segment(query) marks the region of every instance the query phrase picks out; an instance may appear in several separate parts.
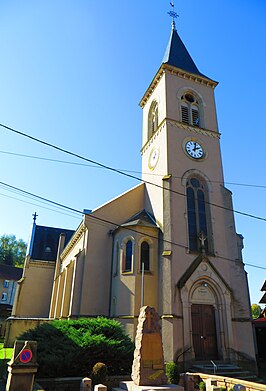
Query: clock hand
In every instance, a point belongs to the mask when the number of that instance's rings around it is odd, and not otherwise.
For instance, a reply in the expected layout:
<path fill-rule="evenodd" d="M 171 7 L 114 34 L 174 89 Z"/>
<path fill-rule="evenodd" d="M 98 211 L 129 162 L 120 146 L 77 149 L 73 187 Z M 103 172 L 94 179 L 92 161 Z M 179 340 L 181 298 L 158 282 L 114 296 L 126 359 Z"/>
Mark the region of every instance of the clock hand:
<path fill-rule="evenodd" d="M 195 141 L 193 150 L 195 153 L 196 150 L 200 148 L 201 147 L 197 146 L 197 144 Z"/>

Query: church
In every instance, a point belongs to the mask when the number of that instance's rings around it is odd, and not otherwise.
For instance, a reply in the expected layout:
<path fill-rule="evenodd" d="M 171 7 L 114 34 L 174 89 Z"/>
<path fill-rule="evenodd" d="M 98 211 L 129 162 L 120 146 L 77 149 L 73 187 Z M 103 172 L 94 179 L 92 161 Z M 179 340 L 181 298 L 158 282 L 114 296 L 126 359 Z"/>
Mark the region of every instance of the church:
<path fill-rule="evenodd" d="M 232 202 L 232 193 L 224 185 L 224 181 L 214 91 L 218 83 L 200 72 L 179 36 L 173 20 L 170 37 L 162 62 L 140 102 L 143 113 L 142 138 L 142 182 L 138 185 L 92 211 L 84 211 L 84 217 L 76 231 L 39 226 L 34 222 L 23 274 L 17 293 L 8 331 L 9 337 L 20 328 L 21 321 L 25 325 L 35 321 L 103 315 L 117 319 L 123 324 L 127 333 L 134 338 L 140 307 L 146 305 L 155 307 L 161 318 L 164 352 L 166 361 L 177 360 L 187 369 L 195 361 L 221 360 L 255 368 L 256 364 L 247 279 L 242 258 L 243 237 L 236 232 Z"/>

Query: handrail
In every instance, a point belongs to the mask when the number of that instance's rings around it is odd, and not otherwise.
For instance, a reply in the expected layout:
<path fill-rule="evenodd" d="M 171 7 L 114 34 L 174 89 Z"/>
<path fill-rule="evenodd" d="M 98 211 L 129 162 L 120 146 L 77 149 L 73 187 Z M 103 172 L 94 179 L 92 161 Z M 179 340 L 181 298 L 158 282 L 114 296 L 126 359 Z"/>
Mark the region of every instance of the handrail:
<path fill-rule="evenodd" d="M 192 349 L 192 346 L 189 347 L 181 352 L 176 358 L 175 361 L 177 363 L 179 358 L 187 352 Z"/>
<path fill-rule="evenodd" d="M 211 359 L 211 362 L 214 368 L 213 367 L 214 373 L 215 376 L 217 370 L 217 366 Z"/>

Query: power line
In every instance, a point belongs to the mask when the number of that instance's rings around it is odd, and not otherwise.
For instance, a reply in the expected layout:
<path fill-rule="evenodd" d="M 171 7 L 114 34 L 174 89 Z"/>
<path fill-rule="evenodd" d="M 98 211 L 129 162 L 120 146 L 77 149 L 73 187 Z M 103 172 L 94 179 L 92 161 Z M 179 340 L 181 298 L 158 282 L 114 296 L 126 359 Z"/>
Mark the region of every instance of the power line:
<path fill-rule="evenodd" d="M 100 169 L 101 168 L 103 169 L 104 167 L 95 166 L 95 164 L 90 164 L 80 163 L 63 160 L 58 159 L 54 159 L 38 156 L 23 154 L 0 150 L 0 153 L 15 156 L 29 158 L 33 159 L 46 161 L 58 163 L 73 165 L 85 167 L 96 168 Z M 214 183 L 231 185 L 247 187 L 266 189 L 266 185 L 251 184 L 247 183 L 243 183 L 224 181 L 224 182 L 212 180 L 205 180 L 209 183 Z M 125 173 L 142 174 L 143 173 L 141 171 L 118 168 L 119 171 L 121 171 Z M 161 174 L 143 172 L 145 174 L 152 176 L 157 176 L 162 177 L 165 175 Z M 181 177 L 172 175 L 174 176 L 171 176 L 176 179 L 181 179 Z"/>
<path fill-rule="evenodd" d="M 84 212 L 79 210 L 54 201 L 48 199 L 35 194 L 16 187 L 0 181 L 0 184 L 8 188 L 22 193 L 33 197 L 59 207 L 84 215 Z M 88 216 L 92 219 L 98 222 L 103 223 L 114 226 L 117 228 L 121 228 L 143 235 L 143 232 L 129 227 L 123 226 L 122 225 L 106 219 L 90 214 L 86 216 Z M 187 246 L 179 243 L 164 239 L 145 233 L 145 236 L 149 237 L 153 239 L 161 241 L 169 244 L 187 249 Z M 231 259 L 223 256 L 219 254 L 217 258 L 223 258 L 229 261 L 238 262 L 238 259 Z M 265 270 L 266 270 L 266 267 L 250 264 L 245 264 L 251 267 L 259 268 Z"/>
<path fill-rule="evenodd" d="M 55 209 L 50 208 L 37 204 L 14 197 L 1 193 L 0 194 L 1 196 L 13 199 L 17 201 L 22 202 L 27 204 L 36 206 L 36 207 L 52 211 L 56 213 L 62 214 L 73 218 L 79 219 L 79 217 L 66 213 L 63 212 Z"/>
<path fill-rule="evenodd" d="M 138 181 L 146 183 L 161 189 L 166 190 L 184 197 L 186 197 L 186 194 L 170 189 L 166 188 L 162 186 L 146 180 L 142 180 L 142 179 L 138 177 L 115 168 L 101 163 L 85 157 L 76 153 L 72 152 L 50 143 L 37 138 L 7 126 L 0 123 L 0 126 L 10 131 L 37 142 L 55 149 L 61 152 L 63 152 L 69 155 L 96 165 L 100 167 L 104 168 L 108 170 L 125 176 Z M 266 221 L 266 218 L 243 212 L 226 207 L 206 201 L 205 202 L 206 204 L 222 209 L 233 212 L 240 215 L 263 221 Z"/>
<path fill-rule="evenodd" d="M 246 263 L 244 264 L 247 266 L 248 266 L 260 269 L 265 270 L 266 270 L 266 267 L 264 267 L 252 264 Z"/>
<path fill-rule="evenodd" d="M 6 186 L 4 186 L 0 184 L 0 188 L 5 189 L 3 190 L 8 191 L 12 193 L 22 196 L 31 200 L 34 199 L 36 199 L 37 198 L 31 195 L 23 194 L 21 195 L 21 191 L 14 189 L 8 188 L 7 190 Z M 2 195 L 25 203 L 32 204 L 32 203 L 22 200 L 19 199 L 15 197 L 13 197 L 6 195 L 2 194 Z M 43 204 L 48 205 L 46 204 L 50 205 L 50 203 L 46 201 L 41 201 Z M 56 211 L 57 210 L 53 209 L 46 208 L 46 209 L 55 211 L 56 213 Z M 67 214 L 69 216 L 74 217 L 73 215 Z M 33 205 L 38 206 L 40 205 L 33 204 Z M 46 207 L 41 207 L 44 208 Z M 76 215 L 75 217 L 77 217 Z"/>

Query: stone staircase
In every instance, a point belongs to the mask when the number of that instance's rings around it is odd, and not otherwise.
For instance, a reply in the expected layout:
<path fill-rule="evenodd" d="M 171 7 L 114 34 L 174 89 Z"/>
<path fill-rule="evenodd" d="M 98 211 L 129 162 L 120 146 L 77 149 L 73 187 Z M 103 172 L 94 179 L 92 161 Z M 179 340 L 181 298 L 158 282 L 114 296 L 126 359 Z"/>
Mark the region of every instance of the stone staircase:
<path fill-rule="evenodd" d="M 215 374 L 219 376 L 229 377 L 249 381 L 255 381 L 257 378 L 255 374 L 247 370 L 245 370 L 234 364 L 218 361 L 215 362 L 216 367 L 210 362 L 195 362 L 193 366 L 187 372 L 194 373 L 198 373 L 196 372 L 214 375 Z"/>

